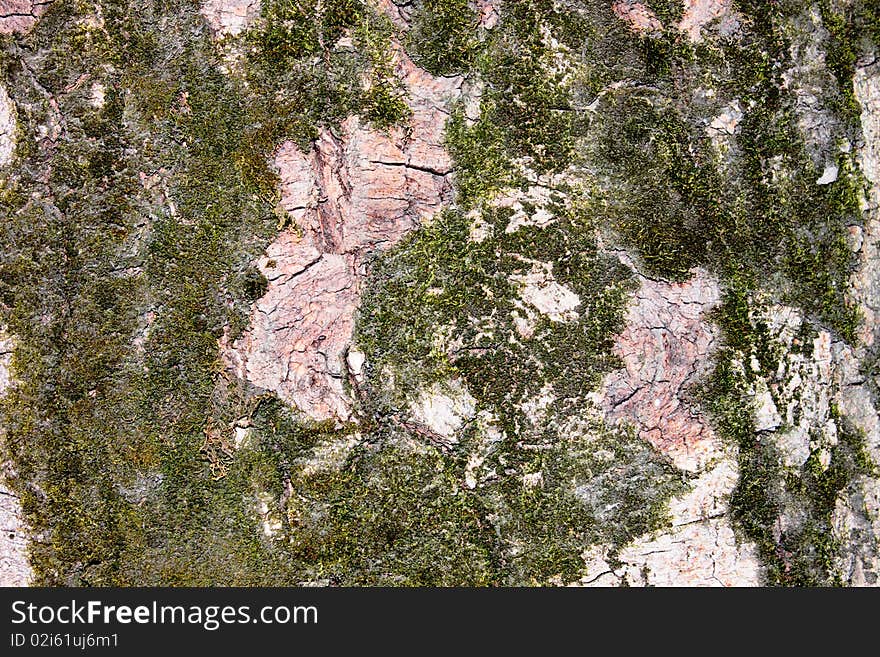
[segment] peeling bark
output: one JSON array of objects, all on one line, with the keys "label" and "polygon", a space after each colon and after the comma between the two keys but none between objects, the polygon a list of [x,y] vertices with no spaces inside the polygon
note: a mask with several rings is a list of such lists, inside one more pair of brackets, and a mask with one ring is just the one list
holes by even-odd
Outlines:
[{"label": "peeling bark", "polygon": [[702,30],[717,20],[720,24],[719,28],[722,33],[730,33],[738,27],[738,19],[733,10],[731,0],[684,0],[684,14],[677,27],[681,32],[685,33],[692,42],[698,42],[702,40]]},{"label": "peeling bark", "polygon": [[622,0],[613,4],[612,9],[616,16],[627,23],[634,32],[645,34],[656,34],[663,31],[663,26],[659,19],[653,11],[642,3],[631,0]]},{"label": "peeling bark", "polygon": [[689,391],[707,371],[718,331],[704,316],[719,302],[718,284],[703,271],[697,271],[691,280],[681,284],[650,280],[640,275],[641,287],[636,293],[627,315],[626,327],[616,342],[616,351],[623,361],[625,368],[607,377],[603,389],[602,404],[612,421],[634,423],[642,437],[671,458],[678,468],[697,472],[714,456],[719,443],[709,423],[698,408],[689,403]]},{"label": "peeling bark", "polygon": [[325,128],[307,154],[288,141],[277,150],[274,162],[280,173],[282,205],[299,229],[284,231],[256,264],[270,283],[266,295],[255,304],[250,328],[231,345],[224,339],[222,346],[223,359],[239,376],[274,392],[315,419],[349,420],[352,408],[342,382],[347,378],[346,353],[350,345],[366,259],[375,252],[391,246],[450,201],[452,164],[442,144],[449,103],[459,96],[461,78],[436,79],[416,67],[404,52],[397,50],[396,72],[405,86],[412,115],[409,126],[381,133],[352,116],[342,124],[339,136]]},{"label": "peeling bark", "polygon": [[23,34],[29,32],[40,18],[47,10],[54,0],[0,0],[0,34]]}]

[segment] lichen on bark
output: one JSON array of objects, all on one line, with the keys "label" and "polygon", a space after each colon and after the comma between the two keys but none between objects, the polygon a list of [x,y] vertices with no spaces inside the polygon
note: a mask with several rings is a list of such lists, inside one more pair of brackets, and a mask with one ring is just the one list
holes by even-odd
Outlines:
[{"label": "lichen on bark", "polygon": [[15,337],[11,383],[1,401],[6,485],[17,495],[29,533],[29,559],[37,584],[746,585],[877,584],[877,277],[877,11],[869,1],[761,4],[744,0],[511,2],[490,0],[183,1],[57,0],[28,5],[15,26],[0,14],[0,235],[0,321]]}]

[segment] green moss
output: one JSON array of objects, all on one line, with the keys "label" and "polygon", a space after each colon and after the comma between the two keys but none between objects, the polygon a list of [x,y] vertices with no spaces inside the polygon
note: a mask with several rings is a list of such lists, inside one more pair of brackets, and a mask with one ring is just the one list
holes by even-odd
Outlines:
[{"label": "green moss", "polygon": [[366,118],[379,128],[386,129],[401,123],[410,117],[411,112],[405,100],[405,92],[391,71],[391,62],[390,57],[377,55],[373,65],[373,78],[369,88],[365,91],[362,102],[362,110]]},{"label": "green moss", "polygon": [[[262,20],[246,37],[245,86],[216,70],[217,55],[205,28],[186,2],[130,4],[109,0],[101,5],[107,29],[83,32],[75,6],[59,1],[29,38],[31,47],[47,56],[20,67],[16,50],[5,70],[30,140],[51,109],[35,88],[34,76],[53,94],[71,86],[85,71],[106,87],[106,104],[92,107],[87,86],[58,97],[65,122],[48,182],[43,180],[44,150],[19,151],[20,189],[40,190],[38,202],[11,186],[4,193],[3,238],[18,246],[1,260],[4,321],[19,340],[14,362],[21,384],[2,402],[8,454],[17,465],[18,486],[30,524],[47,539],[33,547],[32,562],[42,584],[288,584],[314,580],[342,583],[429,584],[545,583],[552,578],[577,579],[583,544],[601,540],[622,542],[663,522],[663,500],[680,487],[680,478],[645,445],[626,435],[601,438],[616,460],[596,462],[593,443],[538,426],[506,402],[535,394],[551,378],[537,362],[567,362],[556,382],[562,418],[613,364],[609,341],[620,325],[628,282],[624,270],[596,251],[592,225],[582,210],[558,209],[559,223],[551,228],[505,234],[509,212],[485,210],[494,237],[463,252],[470,220],[452,210],[381,263],[365,304],[378,322],[362,321],[359,334],[370,351],[371,363],[399,366],[413,356],[402,391],[450,376],[463,376],[508,427],[547,433],[554,450],[529,453],[512,436],[489,458],[512,471],[486,489],[462,488],[467,452],[422,445],[388,417],[389,401],[376,387],[360,408],[363,439],[336,470],[304,470],[322,444],[348,439],[352,429],[306,424],[278,401],[225,378],[216,361],[216,342],[228,325],[234,335],[245,325],[249,302],[263,293],[267,281],[249,265],[277,230],[275,180],[265,159],[281,138],[307,145],[321,125],[333,125],[355,110],[383,128],[405,120],[404,104],[387,55],[391,32],[387,22],[344,4],[267,3]],[[452,131],[475,207],[490,186],[480,168],[481,147],[495,138],[499,170],[524,155],[548,171],[564,166],[572,143],[553,134],[570,130],[564,85],[528,60],[551,55],[521,16],[494,47],[505,53],[493,76],[493,91],[482,107],[496,118]],[[554,275],[584,299],[582,320],[569,328],[538,322],[538,352],[512,343],[503,353],[474,353],[454,364],[442,348],[424,341],[441,317],[452,318],[479,350],[484,346],[472,318],[499,319],[498,335],[515,335],[509,312],[518,293],[507,275],[523,269],[518,253],[554,262]],[[275,539],[263,537],[255,511],[257,495],[268,494],[283,525]],[[409,320],[421,331],[390,332],[391,298],[422,304]],[[248,446],[233,454],[234,428],[244,421],[253,435]],[[354,28],[356,52],[329,48],[347,27]],[[544,489],[524,490],[522,475],[542,470]],[[527,108],[501,106],[510,84]],[[499,306],[471,294],[475,284],[494,291]],[[596,515],[609,503],[620,509],[612,523]],[[375,96],[359,87],[362,74],[369,76]],[[473,432],[463,439],[471,450],[482,439]],[[484,382],[510,382],[510,392]]]},{"label": "green moss", "polygon": [[856,476],[874,474],[873,462],[867,454],[864,437],[841,417],[834,416],[839,428],[839,442],[831,451],[831,459],[827,468],[821,464],[818,451],[814,451],[804,464],[799,477],[789,477],[787,488],[789,494],[797,496],[809,515],[802,525],[784,534],[780,539],[782,562],[775,574],[779,583],[794,586],[816,586],[839,585],[843,583],[840,574],[835,571],[834,562],[839,553],[840,545],[833,535],[832,516],[838,499]]},{"label": "green moss", "polygon": [[393,32],[393,26],[385,16],[375,16],[368,15],[360,24],[355,34],[358,44],[365,52],[369,62],[370,80],[369,85],[363,95],[361,110],[366,118],[383,130],[405,122],[412,114],[405,100],[406,91],[394,72],[394,56],[391,39]]},{"label": "green moss", "polygon": [[[12,247],[0,255],[1,318],[18,340],[14,361],[19,383],[2,402],[2,424],[28,521],[46,541],[33,544],[32,562],[41,584],[294,584],[311,581],[345,584],[541,584],[578,579],[583,548],[599,543],[618,548],[666,523],[666,503],[686,482],[645,443],[592,418],[587,396],[619,363],[612,350],[634,282],[628,269],[598,248],[597,232],[613,233],[640,255],[647,271],[682,281],[696,265],[718,274],[728,291],[718,317],[726,337],[704,399],[720,433],[739,446],[741,479],[731,502],[738,525],[759,547],[772,584],[831,584],[830,508],[868,463],[861,439],[838,418],[842,438],[825,470],[814,453],[801,472],[784,472],[778,453],[755,434],[748,391],[759,373],[738,364],[753,355],[768,373],[780,356],[767,328],[755,320],[756,290],[771,288],[775,299],[804,308],[810,327],[824,325],[851,341],[859,319],[843,298],[853,261],[844,227],[858,223],[863,182],[848,156],[841,156],[839,181],[823,188],[798,132],[791,98],[779,91],[790,48],[780,24],[802,10],[798,3],[737,3],[747,20],[744,37],[691,46],[669,29],[662,38],[637,38],[600,0],[507,2],[499,26],[479,31],[471,4],[453,0],[419,1],[406,43],[419,64],[438,74],[478,75],[485,85],[476,120],[458,107],[447,126],[447,145],[455,161],[456,204],[370,264],[356,338],[369,357],[354,428],[307,423],[276,398],[229,379],[217,361],[217,341],[227,327],[235,338],[268,282],[250,265],[278,230],[276,179],[266,161],[279,142],[289,138],[302,147],[355,112],[382,130],[406,124],[410,112],[391,57],[395,28],[372,8],[354,0],[264,2],[261,17],[243,36],[220,45],[244,48],[234,75],[220,73],[218,48],[190,0],[101,1],[104,29],[87,28],[78,3],[57,0],[30,36],[2,39],[4,84],[16,100],[21,132],[14,179],[2,188],[1,240]],[[450,448],[440,448],[406,426],[408,402],[428,385],[458,378],[478,400],[479,416]],[[527,315],[517,277],[530,273],[534,260],[551,266],[553,278],[579,296],[578,316],[565,324],[535,314],[529,339],[517,329],[513,314]],[[845,99],[855,60],[865,48],[859,26],[876,36],[876,12],[866,2],[839,16],[823,5],[831,66]],[[513,212],[491,202],[567,171],[583,185],[550,184],[552,223],[506,232]],[[735,97],[746,112],[728,154],[718,158],[702,126]],[[53,114],[52,95],[63,123],[55,144],[30,147]],[[273,538],[264,535],[254,510],[259,496],[282,525]],[[806,521],[776,537],[777,515],[790,508],[803,510]],[[314,467],[327,446],[354,443],[335,467]],[[680,18],[681,2],[649,2],[667,26]],[[463,486],[472,454],[484,459],[479,486]],[[546,390],[556,399],[542,414],[525,406]],[[107,89],[103,108],[90,103],[91,80]],[[248,445],[234,452],[235,429],[247,427]],[[489,228],[484,240],[470,239],[476,218]],[[712,83],[718,100],[701,100],[697,88]],[[524,476],[539,474],[543,485],[525,486]],[[349,30],[355,47],[337,45]]]},{"label": "green moss", "polygon": [[651,0],[645,3],[648,8],[653,11],[664,26],[669,28],[675,26],[682,18],[684,14],[684,4],[675,0]]},{"label": "green moss", "polygon": [[[447,147],[457,166],[456,183],[458,203],[465,208],[511,184],[517,179],[511,160],[505,149],[505,133],[501,127],[489,121],[479,121],[470,126],[461,108],[452,114],[447,124]],[[488,101],[483,101],[483,106],[492,111]]]},{"label": "green moss", "polygon": [[[404,395],[420,386],[456,373],[464,375],[475,395],[493,407],[511,431],[526,421],[514,405],[537,394],[552,375],[543,373],[543,363],[553,362],[560,394],[581,395],[594,387],[603,373],[618,363],[609,353],[614,334],[622,328],[623,311],[631,281],[622,265],[598,253],[588,215],[560,207],[557,222],[543,229],[526,228],[507,234],[510,211],[487,210],[482,217],[489,224],[491,235],[479,243],[469,240],[471,219],[455,212],[446,212],[378,262],[372,271],[372,285],[364,295],[358,339],[377,373],[388,363],[401,371],[397,386]],[[520,292],[515,277],[530,274],[531,268],[523,259],[553,263],[553,277],[581,297],[580,320],[571,326],[537,318],[534,336],[528,343],[518,337],[514,322]],[[444,326],[462,342],[453,355],[454,369],[449,366],[450,354],[435,348],[436,339],[444,340]]]},{"label": "green moss", "polygon": [[633,435],[610,433],[596,425],[579,436],[543,436],[552,448],[536,453],[517,448],[511,439],[490,456],[490,467],[513,469],[520,473],[542,473],[541,487],[523,487],[521,476],[504,478],[484,489],[481,496],[497,518],[497,529],[505,544],[504,559],[504,584],[543,584],[549,581],[566,582],[576,581],[583,571],[582,553],[585,546],[600,544],[620,547],[637,537],[663,527],[668,521],[666,500],[685,489],[683,479],[670,464],[658,460],[648,445]]},{"label": "green moss", "polygon": [[[838,444],[832,448],[828,467],[822,467],[819,448],[814,450],[800,469],[786,468],[773,438],[756,431],[754,424],[754,404],[752,380],[758,373],[743,364],[754,354],[765,376],[771,376],[783,354],[766,326],[749,317],[749,301],[740,294],[727,297],[717,317],[724,330],[726,346],[717,356],[715,368],[701,396],[720,434],[738,446],[739,481],[730,498],[730,506],[736,525],[748,540],[755,542],[766,568],[766,582],[771,585],[794,586],[820,586],[839,585],[843,582],[834,567],[840,548],[832,532],[832,515],[838,498],[858,476],[872,474],[876,469],[866,450],[864,436],[832,407],[832,419],[837,426]],[[782,515],[790,520],[784,530],[778,520]]]},{"label": "green moss", "polygon": [[[480,242],[469,239],[473,218],[448,210],[373,264],[370,286],[364,296],[355,340],[368,356],[367,396],[377,406],[370,412],[379,417],[395,416],[422,390],[450,378],[461,378],[502,430],[504,439],[492,445],[483,467],[500,474],[474,491],[498,534],[496,579],[505,584],[533,584],[576,580],[583,566],[580,554],[584,546],[603,541],[621,545],[636,536],[662,526],[666,499],[683,488],[680,476],[645,443],[628,434],[611,433],[599,423],[583,419],[585,426],[573,435],[563,427],[581,413],[588,393],[597,387],[603,374],[619,365],[611,351],[614,335],[621,329],[626,298],[631,285],[628,272],[619,263],[598,253],[592,223],[585,207],[553,206],[557,221],[542,229],[526,227],[507,233],[511,211],[484,208],[480,216],[489,234]],[[537,318],[532,338],[523,340],[515,328],[514,313],[523,313],[516,276],[530,273],[531,261],[552,262],[554,278],[580,296],[579,320],[567,325]],[[524,407],[550,388],[556,400],[543,421],[526,414]],[[463,463],[469,454],[484,448],[479,430],[455,450]],[[543,486],[524,488],[523,475],[541,472]],[[393,372],[394,391],[387,391],[382,383]],[[536,443],[547,447],[531,450],[523,443]]]},{"label": "green moss", "polygon": [[612,164],[624,182],[615,201],[618,229],[626,243],[638,249],[650,271],[679,280],[688,279],[690,270],[707,259],[711,232],[721,219],[720,196],[721,181],[711,161],[702,161],[690,155],[694,142],[701,143],[672,109],[659,109],[651,98],[625,94],[611,100],[599,148],[600,157]]},{"label": "green moss", "polygon": [[553,71],[553,52],[545,42],[540,30],[541,18],[540,10],[527,1],[510,7],[501,24],[493,33],[487,52],[481,61],[480,71],[487,86],[487,91],[482,102],[479,122],[496,126],[503,131],[505,149],[511,158],[526,157],[539,173],[562,170],[570,162],[573,146],[572,124],[573,120],[569,94],[562,74]]},{"label": "green moss", "polygon": [[[73,6],[58,1],[29,37],[32,48],[46,55],[23,66],[10,65],[11,87],[27,110],[20,115],[27,128],[46,122],[49,109],[32,90],[37,82],[57,95],[63,126],[48,179],[42,179],[45,151],[19,152],[19,184],[36,192],[34,198],[12,197],[2,223],[3,239],[20,245],[3,259],[4,320],[21,342],[14,359],[20,384],[3,404],[7,454],[17,463],[24,510],[32,527],[47,539],[33,546],[32,562],[39,582],[46,584],[183,583],[253,583],[266,580],[271,555],[259,538],[247,480],[230,475],[216,481],[205,432],[217,410],[216,342],[226,324],[241,326],[249,300],[266,285],[247,266],[275,232],[274,198],[266,196],[268,137],[251,132],[266,108],[216,69],[215,50],[207,37],[193,39],[202,22],[187,3],[139,4],[134,12],[123,2],[104,2],[105,30],[83,35]],[[107,87],[104,107],[90,105],[88,84],[60,94],[85,73]],[[287,115],[272,134],[303,124],[302,117]],[[301,103],[316,114],[326,98]],[[111,74],[102,66],[107,59],[124,65]],[[174,16],[159,30],[160,16]]]},{"label": "green moss", "polygon": [[[250,150],[241,156],[268,151],[282,138],[290,138],[304,146],[317,136],[316,125],[336,124],[352,113],[359,113],[382,129],[405,123],[410,114],[405,98],[405,91],[394,73],[392,44],[393,28],[388,19],[354,0],[300,3],[289,0],[280,0],[262,6],[262,19],[245,34],[249,64],[245,72],[254,92],[249,100],[254,104],[248,129]],[[337,46],[338,40],[347,33],[352,36],[355,48]],[[258,170],[261,164],[247,162]],[[323,65],[316,65],[316,56]],[[370,81],[364,87],[362,80]]]},{"label": "green moss", "polygon": [[[792,99],[780,94],[779,61],[786,61],[788,50],[782,37],[775,31],[751,35],[758,43],[728,45],[723,59],[714,51],[705,52],[690,66],[703,69],[714,85],[728,86],[745,112],[727,151],[718,155],[703,126],[710,118],[699,118],[687,96],[696,92],[693,76],[674,75],[667,87],[623,89],[608,95],[590,129],[594,137],[589,154],[605,164],[612,181],[609,196],[615,216],[615,227],[624,242],[640,253],[646,269],[663,277],[683,280],[695,266],[703,266],[727,279],[752,288],[769,284],[789,303],[799,306],[850,341],[860,318],[844,297],[855,261],[846,244],[846,228],[861,221],[862,180],[846,153],[839,156],[840,173],[837,183],[821,187],[814,183],[822,175],[808,155],[797,125]],[[719,112],[720,104],[702,110]]]},{"label": "green moss", "polygon": [[476,37],[479,19],[472,3],[467,0],[424,0],[418,3],[412,19],[412,28],[407,34],[406,43],[408,51],[412,53],[417,64],[434,75],[450,75],[468,70],[473,63],[478,49],[479,43]]},{"label": "green moss", "polygon": [[305,57],[328,53],[345,31],[357,25],[365,13],[364,5],[356,0],[269,0],[261,5],[261,20],[256,27],[248,31],[246,38],[253,57],[263,65],[278,69],[295,66],[297,61]]},{"label": "green moss", "polygon": [[858,133],[861,110],[855,96],[852,82],[857,62],[862,58],[872,54],[876,46],[880,44],[880,10],[874,2],[859,1],[840,6],[827,0],[823,0],[819,5],[823,25],[829,34],[825,44],[826,52],[826,64],[837,82],[836,94],[827,100],[849,124],[849,130]]},{"label": "green moss", "polygon": [[296,549],[307,555],[315,578],[348,585],[484,585],[497,581],[493,561],[495,537],[486,524],[477,500],[460,488],[458,468],[435,450],[412,452],[405,447],[386,444],[377,448],[359,450],[352,458],[352,467],[339,474],[314,475],[319,479],[325,494],[296,505],[290,511],[299,526],[294,537]]}]

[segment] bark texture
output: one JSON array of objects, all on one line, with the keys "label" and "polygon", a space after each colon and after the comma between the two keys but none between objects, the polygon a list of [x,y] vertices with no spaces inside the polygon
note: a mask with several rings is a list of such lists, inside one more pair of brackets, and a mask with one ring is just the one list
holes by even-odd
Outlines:
[{"label": "bark texture", "polygon": [[516,2],[512,0],[254,0],[49,2],[0,0],[0,242],[0,585],[269,585],[878,586],[880,572],[880,12],[870,0],[775,1],[771,12],[736,0]]}]

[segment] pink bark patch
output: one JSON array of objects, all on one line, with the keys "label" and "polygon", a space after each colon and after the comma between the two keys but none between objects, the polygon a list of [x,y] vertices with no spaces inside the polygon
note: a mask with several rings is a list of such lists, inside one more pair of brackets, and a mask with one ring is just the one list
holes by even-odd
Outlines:
[{"label": "pink bark patch", "polygon": [[698,271],[693,279],[684,283],[670,283],[644,279],[628,311],[626,327],[617,340],[615,351],[623,360],[624,368],[605,378],[603,406],[609,419],[619,422],[630,422],[636,426],[641,437],[669,456],[679,468],[698,471],[718,451],[718,443],[713,431],[700,410],[688,402],[688,390],[708,369],[709,358],[719,332],[704,316],[719,301],[718,285],[704,272]]},{"label": "pink bark patch", "polygon": [[683,17],[678,26],[679,30],[686,33],[691,41],[695,42],[701,40],[701,30],[712,21],[729,15],[731,11],[731,0],[684,0],[685,9]]},{"label": "pink bark patch", "polygon": [[491,29],[497,25],[500,19],[502,0],[477,0],[477,7],[480,17],[480,25],[484,28]]},{"label": "pink bark patch", "polygon": [[632,31],[639,33],[644,34],[649,34],[662,32],[663,28],[662,24],[654,12],[643,4],[632,0],[621,0],[612,4],[612,9],[616,16],[627,23]]},{"label": "pink bark patch", "polygon": [[398,52],[397,73],[407,90],[412,117],[408,128],[384,133],[362,124],[357,116],[343,122],[338,136],[325,128],[307,153],[288,141],[278,148],[274,162],[280,173],[282,204],[300,230],[282,232],[256,264],[269,282],[267,293],[254,304],[249,328],[232,345],[228,339],[221,340],[221,355],[227,366],[256,385],[271,390],[315,419],[348,420],[351,405],[342,385],[347,376],[346,354],[352,337],[365,257],[378,250],[388,248],[451,200],[451,161],[442,144],[448,104],[458,93],[461,79],[435,79],[414,65],[404,53]]},{"label": "pink bark patch", "polygon": [[53,0],[0,0],[0,34],[26,33],[31,30],[38,20],[46,11]]}]

